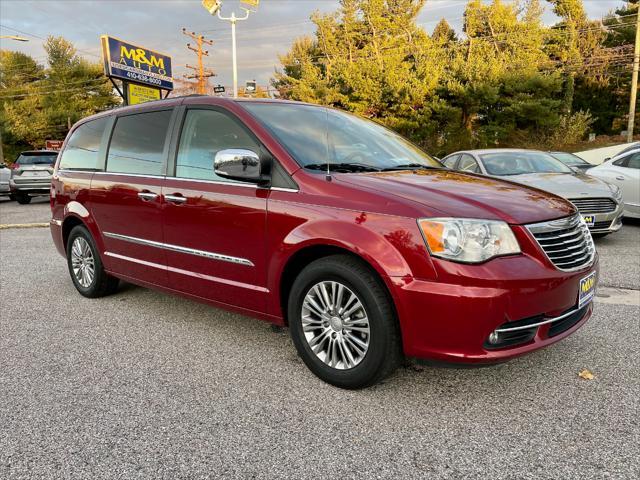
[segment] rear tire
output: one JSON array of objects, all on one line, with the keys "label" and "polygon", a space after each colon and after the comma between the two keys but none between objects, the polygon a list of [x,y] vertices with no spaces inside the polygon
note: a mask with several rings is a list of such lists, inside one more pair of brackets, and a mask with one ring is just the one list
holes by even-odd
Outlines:
[{"label": "rear tire", "polygon": [[289,295],[288,310],[289,325],[292,338],[298,352],[309,369],[317,376],[326,382],[341,388],[352,389],[364,388],[380,381],[393,372],[400,365],[402,354],[399,327],[391,300],[382,282],[366,263],[350,255],[335,255],[316,260],[303,269],[296,279]]},{"label": "rear tire", "polygon": [[97,298],[105,296],[115,292],[118,288],[119,280],[112,276],[107,274],[103,267],[100,256],[91,235],[85,226],[79,225],[73,228],[69,235],[66,247],[67,259],[69,272],[74,285],[80,294],[89,298]]},{"label": "rear tire", "polygon": [[28,204],[31,202],[31,198],[29,195],[19,194],[20,195],[16,195],[15,198],[18,203],[22,205]]}]

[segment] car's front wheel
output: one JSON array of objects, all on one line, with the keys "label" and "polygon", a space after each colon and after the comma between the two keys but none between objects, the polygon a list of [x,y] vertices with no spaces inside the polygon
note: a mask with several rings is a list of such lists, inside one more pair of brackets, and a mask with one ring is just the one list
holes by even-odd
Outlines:
[{"label": "car's front wheel", "polygon": [[289,297],[288,316],[292,339],[302,359],[312,372],[325,381],[342,388],[362,388],[377,383],[396,369],[402,357],[398,324],[388,293],[378,276],[363,261],[348,255],[336,255],[314,261],[301,272],[294,283]]},{"label": "car's front wheel", "polygon": [[100,257],[92,237],[86,227],[79,225],[71,230],[68,238],[66,251],[69,271],[74,285],[80,294],[86,297],[92,298],[96,298],[108,295],[116,291],[119,283],[118,279],[107,274],[103,267]]}]

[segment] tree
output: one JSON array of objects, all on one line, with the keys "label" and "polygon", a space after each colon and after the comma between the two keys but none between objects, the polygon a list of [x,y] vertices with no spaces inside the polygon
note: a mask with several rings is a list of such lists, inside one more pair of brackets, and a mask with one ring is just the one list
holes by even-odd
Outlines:
[{"label": "tree", "polygon": [[448,44],[452,42],[457,42],[458,40],[455,30],[448,23],[445,18],[442,18],[436,26],[431,36],[432,40],[438,43]]},{"label": "tree", "polygon": [[[49,37],[44,44],[48,65],[47,69],[39,65],[34,60],[16,52],[3,52],[2,58],[3,66],[0,95],[3,101],[2,106],[3,130],[8,133],[6,141],[25,144],[37,149],[43,146],[47,138],[58,139],[64,138],[68,129],[68,125],[96,112],[110,108],[118,104],[112,88],[102,71],[102,66],[97,63],[90,63],[78,56],[72,44],[60,37]],[[22,59],[22,66],[17,70],[12,67],[18,59]]]}]

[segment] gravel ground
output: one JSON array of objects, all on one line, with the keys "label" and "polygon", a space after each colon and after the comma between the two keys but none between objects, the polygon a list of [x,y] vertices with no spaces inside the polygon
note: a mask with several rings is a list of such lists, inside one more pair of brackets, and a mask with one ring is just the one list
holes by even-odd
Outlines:
[{"label": "gravel ground", "polygon": [[[114,296],[97,300],[84,299],[74,291],[63,258],[56,253],[46,229],[0,230],[0,464],[0,478],[276,478],[576,478],[635,478],[640,467],[639,384],[640,360],[638,305],[598,304],[593,318],[580,330],[559,344],[502,365],[483,369],[404,368],[380,385],[363,391],[342,391],[318,381],[298,358],[286,331],[274,331],[265,323],[127,284]],[[602,283],[612,287],[638,288],[640,226],[627,224],[620,234],[597,242],[602,256]],[[583,367],[592,370],[596,379],[587,382],[576,375]],[[6,223],[7,205],[0,203],[0,222]],[[20,223],[45,220],[29,218]]]}]

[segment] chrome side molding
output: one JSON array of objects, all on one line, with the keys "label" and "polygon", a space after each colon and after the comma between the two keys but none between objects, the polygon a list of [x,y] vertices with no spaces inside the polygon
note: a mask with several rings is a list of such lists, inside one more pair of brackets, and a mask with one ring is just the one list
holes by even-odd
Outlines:
[{"label": "chrome side molding", "polygon": [[147,246],[151,246],[164,249],[211,259],[221,261],[232,263],[245,266],[255,266],[250,260],[243,258],[226,255],[218,253],[194,249],[186,247],[143,239],[109,232],[104,232],[104,236],[110,238]]}]

